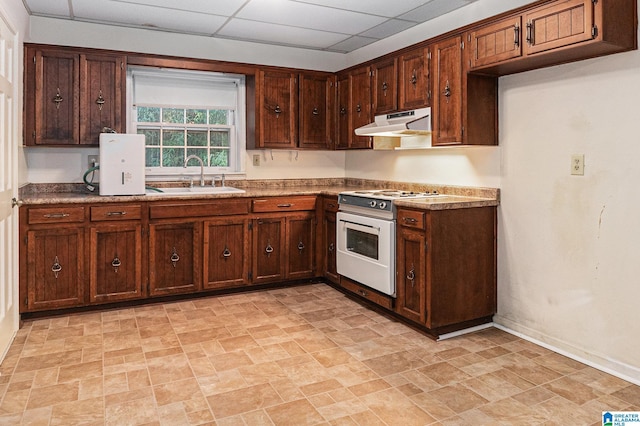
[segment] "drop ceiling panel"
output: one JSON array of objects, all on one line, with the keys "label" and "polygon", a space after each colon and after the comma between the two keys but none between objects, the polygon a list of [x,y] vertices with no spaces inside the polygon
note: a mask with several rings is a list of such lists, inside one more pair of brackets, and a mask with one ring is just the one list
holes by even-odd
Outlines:
[{"label": "drop ceiling panel", "polygon": [[294,27],[301,27],[318,30],[356,34],[384,22],[386,18],[359,13],[346,11],[285,0],[251,0],[236,16],[241,18],[278,24]]},{"label": "drop ceiling panel", "polygon": [[118,7],[109,7],[113,2],[109,0],[92,0],[74,3],[74,16],[79,19],[108,23],[116,23],[149,28],[162,29],[170,31],[178,31],[188,33],[213,34],[223,25],[227,18],[220,16],[185,11],[181,10],[153,7],[128,3],[119,3]]},{"label": "drop ceiling panel", "polygon": [[349,38],[342,42],[336,44],[332,46],[327,50],[346,53],[360,48],[370,44],[378,40],[376,39],[358,36],[354,36]]},{"label": "drop ceiling panel", "polygon": [[[234,14],[247,0],[230,0],[218,1],[206,0],[182,0],[178,1],[174,0],[111,0],[113,7],[118,7],[117,3],[122,3],[137,4],[189,11],[201,13],[205,13],[219,15],[228,17]],[[83,2],[88,4],[94,0],[72,0],[74,4]]]},{"label": "drop ceiling panel", "polygon": [[477,0],[432,0],[432,1],[410,12],[400,16],[401,19],[413,20],[417,22],[424,22],[450,12]]},{"label": "drop ceiling panel", "polygon": [[364,1],[362,0],[296,0],[300,2],[346,10],[388,17],[394,17],[408,12],[430,1],[420,0],[369,0]]},{"label": "drop ceiling panel", "polygon": [[391,19],[379,25],[359,34],[362,36],[378,39],[382,39],[405,30],[416,25],[416,23],[411,21]]},{"label": "drop ceiling panel", "polygon": [[280,25],[239,19],[234,19],[226,25],[218,34],[223,37],[253,41],[259,40],[270,43],[301,47],[306,46],[318,49],[323,49],[344,40],[347,35],[300,28],[285,27]]},{"label": "drop ceiling panel", "polygon": [[26,2],[29,9],[32,13],[39,15],[51,15],[69,17],[70,15],[69,5],[67,1],[36,0],[30,0]]}]

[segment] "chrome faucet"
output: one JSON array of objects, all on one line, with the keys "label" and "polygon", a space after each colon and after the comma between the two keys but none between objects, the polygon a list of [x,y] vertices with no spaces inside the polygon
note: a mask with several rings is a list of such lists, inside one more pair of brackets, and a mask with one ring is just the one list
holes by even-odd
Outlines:
[{"label": "chrome faucet", "polygon": [[185,160],[184,165],[184,169],[185,167],[186,169],[188,161],[192,159],[196,159],[199,161],[200,165],[200,186],[205,186],[204,177],[204,165],[203,161],[199,156],[195,155],[189,155]]}]

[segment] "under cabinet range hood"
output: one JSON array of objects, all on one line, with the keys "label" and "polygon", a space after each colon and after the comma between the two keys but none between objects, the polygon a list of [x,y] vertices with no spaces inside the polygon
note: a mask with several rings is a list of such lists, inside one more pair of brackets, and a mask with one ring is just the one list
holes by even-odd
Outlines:
[{"label": "under cabinet range hood", "polygon": [[355,129],[355,134],[361,136],[375,136],[394,137],[415,136],[422,135],[426,136],[431,135],[431,107],[418,109],[388,114],[375,116],[375,121],[365,126]]}]

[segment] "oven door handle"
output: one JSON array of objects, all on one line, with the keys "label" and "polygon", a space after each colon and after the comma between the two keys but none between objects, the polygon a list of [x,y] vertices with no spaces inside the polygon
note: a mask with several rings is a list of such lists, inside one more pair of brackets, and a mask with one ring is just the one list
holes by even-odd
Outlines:
[{"label": "oven door handle", "polygon": [[[340,218],[340,222],[343,222],[348,228],[352,229],[371,234],[375,234],[378,235],[380,231],[380,227],[372,226],[345,220]],[[373,229],[376,232],[372,232]]]}]

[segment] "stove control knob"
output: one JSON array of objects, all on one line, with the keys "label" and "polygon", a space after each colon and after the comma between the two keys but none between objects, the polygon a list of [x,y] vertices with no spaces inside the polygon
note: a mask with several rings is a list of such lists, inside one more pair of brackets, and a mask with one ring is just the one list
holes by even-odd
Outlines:
[{"label": "stove control knob", "polygon": [[379,204],[379,208],[381,209],[385,209],[387,204],[385,203],[387,202],[381,201]]},{"label": "stove control knob", "polygon": [[373,200],[369,202],[370,207],[375,208],[377,203],[375,200]]}]

